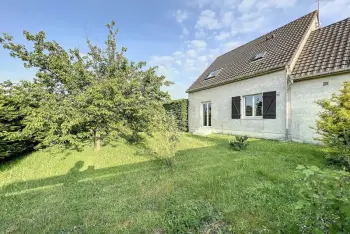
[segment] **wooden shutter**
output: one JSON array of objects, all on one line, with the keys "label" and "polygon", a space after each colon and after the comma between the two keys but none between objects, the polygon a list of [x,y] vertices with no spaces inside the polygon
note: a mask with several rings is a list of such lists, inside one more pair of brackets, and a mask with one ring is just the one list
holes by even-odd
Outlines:
[{"label": "wooden shutter", "polygon": [[239,96],[235,97],[232,97],[232,119],[240,119],[241,115],[241,97]]},{"label": "wooden shutter", "polygon": [[272,92],[263,93],[263,118],[266,119],[276,119],[276,91]]}]

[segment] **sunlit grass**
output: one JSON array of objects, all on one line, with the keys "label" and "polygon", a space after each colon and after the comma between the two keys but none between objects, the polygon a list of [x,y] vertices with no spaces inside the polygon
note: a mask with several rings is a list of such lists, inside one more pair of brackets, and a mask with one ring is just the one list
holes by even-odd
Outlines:
[{"label": "sunlit grass", "polygon": [[[259,140],[250,141],[247,151],[238,152],[230,150],[228,146],[229,136],[216,135],[208,137],[202,137],[185,134],[181,137],[178,153],[175,158],[175,167],[168,169],[158,162],[141,147],[120,141],[106,146],[97,154],[92,147],[87,147],[81,152],[70,150],[60,152],[49,150],[36,152],[11,164],[0,166],[0,233],[153,233],[163,229],[169,223],[166,215],[173,206],[178,207],[192,201],[202,201],[214,208],[222,215],[222,220],[237,232],[244,233],[257,231],[275,233],[279,231],[295,232],[299,214],[293,207],[296,200],[297,191],[295,187],[296,178],[295,169],[298,164],[324,166],[323,153],[318,146]],[[156,140],[148,139],[148,145],[156,144]],[[181,212],[180,208],[175,212]]]}]

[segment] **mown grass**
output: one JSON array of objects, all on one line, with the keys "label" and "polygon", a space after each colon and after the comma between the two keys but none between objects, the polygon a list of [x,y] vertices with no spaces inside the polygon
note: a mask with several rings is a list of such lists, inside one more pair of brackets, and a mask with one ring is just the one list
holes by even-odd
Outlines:
[{"label": "mown grass", "polygon": [[202,232],[204,225],[211,226],[210,222],[217,222],[238,233],[275,233],[281,230],[285,233],[294,233],[298,230],[297,223],[300,215],[294,207],[298,190],[295,186],[297,178],[295,170],[298,164],[324,166],[324,156],[319,146],[260,140],[251,140],[247,150],[240,152],[231,151],[228,146],[229,136],[214,135],[209,137],[202,137],[185,134],[181,137],[180,148],[175,158],[175,167],[170,169],[164,168],[162,163],[156,161],[140,146],[119,142],[103,147],[99,153],[95,153],[89,146],[81,152],[70,150],[59,152],[48,150],[34,153],[26,157],[0,167],[0,233],[174,233],[184,231],[181,227],[187,227],[196,232]]}]

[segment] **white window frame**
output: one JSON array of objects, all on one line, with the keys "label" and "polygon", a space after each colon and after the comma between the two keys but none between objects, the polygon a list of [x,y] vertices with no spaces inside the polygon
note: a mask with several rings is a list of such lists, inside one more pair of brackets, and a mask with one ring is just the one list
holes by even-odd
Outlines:
[{"label": "white window frame", "polygon": [[[204,127],[211,128],[211,126],[209,126],[209,108],[208,110],[207,117],[206,115],[207,123],[208,126],[205,126],[204,123],[203,118],[204,118],[203,114],[204,116],[204,111],[203,106],[204,104],[207,105],[208,108],[208,104],[211,104],[211,108],[212,108],[212,104],[211,101],[205,101],[207,102],[202,102],[201,105],[201,126]],[[211,114],[212,116],[212,113]],[[212,126],[212,123],[211,124]]]},{"label": "white window frame", "polygon": [[[255,116],[256,111],[255,98],[253,98],[253,103],[252,112],[253,116],[246,116],[246,97],[261,95],[263,98],[263,93],[256,93],[254,94],[253,94],[242,96],[243,108],[241,108],[243,112],[243,114],[242,116],[246,119],[263,119],[263,104],[262,107],[262,116]],[[262,101],[263,103],[263,100]]]}]

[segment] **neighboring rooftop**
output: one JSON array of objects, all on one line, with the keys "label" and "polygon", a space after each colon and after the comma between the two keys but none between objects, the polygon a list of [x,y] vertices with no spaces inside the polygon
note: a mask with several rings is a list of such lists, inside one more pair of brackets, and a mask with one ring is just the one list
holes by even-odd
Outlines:
[{"label": "neighboring rooftop", "polygon": [[[249,77],[279,69],[283,70],[288,63],[289,63],[307,32],[318,13],[315,11],[286,25],[260,37],[225,54],[218,57],[206,70],[191,86],[188,90],[188,92],[193,92],[225,84],[242,78]],[[210,79],[206,79],[210,73],[220,69],[222,69],[218,75]]]},{"label": "neighboring rooftop", "polygon": [[350,69],[350,18],[319,29],[312,32],[299,57],[292,73],[292,79],[304,79],[311,76],[338,71],[346,70]]}]

